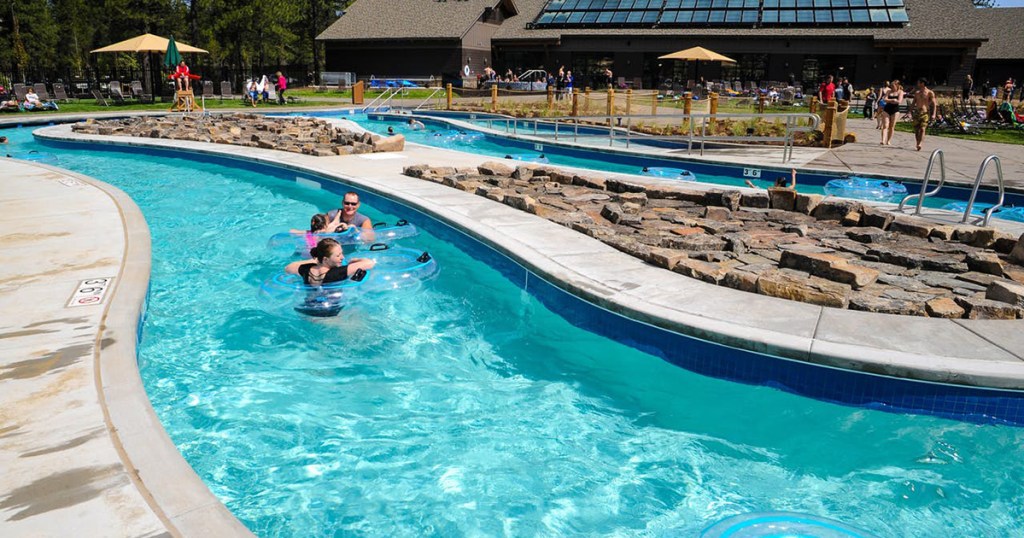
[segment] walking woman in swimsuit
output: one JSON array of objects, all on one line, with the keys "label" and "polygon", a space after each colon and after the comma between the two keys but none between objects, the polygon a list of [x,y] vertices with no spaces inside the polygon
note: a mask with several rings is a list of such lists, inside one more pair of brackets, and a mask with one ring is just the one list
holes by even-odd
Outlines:
[{"label": "walking woman in swimsuit", "polygon": [[904,99],[904,92],[898,80],[893,80],[888,91],[884,94],[885,103],[882,110],[882,128],[881,145],[891,145],[893,135],[899,112],[899,108]]}]

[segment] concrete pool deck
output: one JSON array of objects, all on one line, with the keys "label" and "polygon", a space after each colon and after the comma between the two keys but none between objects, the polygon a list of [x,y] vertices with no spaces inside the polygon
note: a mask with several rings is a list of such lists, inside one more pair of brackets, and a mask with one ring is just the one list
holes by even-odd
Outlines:
[{"label": "concrete pool deck", "polygon": [[[0,285],[6,307],[0,313],[5,354],[0,360],[0,381],[6,387],[0,398],[0,465],[9,470],[0,480],[0,497],[0,534],[64,535],[69,527],[84,535],[183,536],[232,536],[249,534],[197,478],[163,432],[145,396],[135,364],[135,327],[148,282],[149,234],[135,204],[116,189],[76,175],[25,163],[4,160],[0,165],[7,187],[1,196],[4,250],[18,254],[5,260]],[[586,236],[487,199],[401,175],[402,167],[413,164],[473,166],[494,159],[410,144],[405,153],[338,157],[316,157],[249,148],[165,140],[75,135],[68,126],[54,126],[39,133],[56,139],[183,150],[249,159],[335,177],[358,188],[385,195],[464,230],[553,283],[596,304],[640,320],[704,339],[801,361],[882,374],[969,385],[1024,389],[1024,321],[1003,322],[914,318],[829,309],[717,287],[653,267]],[[68,299],[81,279],[116,276],[103,305],[67,308]],[[77,261],[65,274],[40,273],[39,263],[62,264],[65,258]],[[37,228],[54,229],[56,218],[72,235],[38,236]],[[79,345],[77,360],[53,352]],[[950,213],[927,211],[936,220],[952,219]],[[53,207],[75,207],[73,215],[54,212]],[[76,383],[72,389],[60,385],[65,377]],[[62,253],[58,260],[46,257],[50,251]]]}]

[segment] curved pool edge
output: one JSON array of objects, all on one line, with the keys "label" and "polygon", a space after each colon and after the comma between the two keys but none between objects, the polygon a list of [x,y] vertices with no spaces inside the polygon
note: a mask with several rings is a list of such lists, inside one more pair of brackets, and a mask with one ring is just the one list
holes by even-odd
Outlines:
[{"label": "curved pool edge", "polygon": [[[46,420],[66,420],[72,424],[26,434],[20,443],[43,448],[18,456],[23,459],[72,449],[75,456],[54,461],[52,468],[36,470],[41,473],[56,473],[30,484],[29,488],[5,487],[8,491],[26,490],[29,506],[50,505],[23,520],[32,536],[52,526],[62,534],[71,528],[84,535],[104,535],[116,528],[125,535],[218,536],[252,536],[198,477],[164,430],[144,389],[137,362],[137,342],[145,312],[151,270],[151,237],[144,216],[133,200],[118,188],[91,177],[38,163],[13,161],[14,176],[47,183],[57,182],[70,189],[77,189],[73,208],[106,226],[106,238],[95,238],[101,226],[76,227],[70,235],[75,246],[62,248],[60,253],[87,260],[90,253],[105,263],[87,263],[82,269],[87,275],[114,277],[101,309],[90,305],[79,311],[69,310],[62,281],[57,291],[64,297],[58,304],[40,298],[26,319],[43,319],[29,326],[76,325],[73,336],[69,328],[47,337],[48,345],[68,350],[80,345],[83,338],[91,342],[91,361],[82,364],[82,382],[92,386],[89,397],[79,401],[71,392],[36,389],[29,401],[36,409],[45,408],[41,394],[59,404],[60,412]],[[41,189],[23,188],[30,212],[53,217],[53,208],[39,203]],[[63,365],[47,362],[39,380],[55,379],[65,387]],[[74,428],[86,428],[101,420],[102,428],[93,428],[85,443]],[[47,491],[46,479],[59,479],[57,491]],[[83,488],[92,492],[91,504],[82,506]],[[0,453],[17,445],[0,442]],[[26,353],[32,348],[22,341],[18,350]],[[42,175],[29,179],[34,169],[42,170]],[[99,268],[107,266],[117,274],[109,275]],[[72,508],[70,512],[52,512],[63,508]],[[47,202],[61,203],[46,196]],[[79,279],[77,270],[71,278]]]},{"label": "curved pool edge", "polygon": [[107,193],[119,208],[125,228],[126,250],[121,279],[108,307],[108,312],[97,338],[114,342],[97,352],[97,382],[103,407],[111,428],[111,434],[135,483],[152,507],[168,524],[168,532],[183,536],[254,536],[209,489],[184,458],[163,427],[153,408],[143,384],[138,365],[137,344],[145,314],[151,269],[151,236],[142,212],[126,193],[102,181],[75,174]]},{"label": "curved pool edge", "polygon": [[[847,371],[961,387],[1010,391],[1024,390],[1024,330],[1024,322],[977,322],[918,318],[823,308],[714,286],[653,267],[591,239],[540,218],[476,196],[400,175],[404,160],[359,160],[349,157],[314,157],[255,149],[153,139],[77,135],[64,125],[35,131],[38,138],[58,142],[105,144],[202,154],[254,162],[322,176],[403,203],[457,229],[497,251],[558,288],[596,306],[637,321],[710,342],[750,352]],[[418,160],[427,158],[484,162],[485,158],[420,147],[409,150]],[[600,267],[616,266],[614,274],[594,270],[595,259]],[[642,283],[631,283],[623,274]],[[524,233],[535,239],[523,240]]]}]

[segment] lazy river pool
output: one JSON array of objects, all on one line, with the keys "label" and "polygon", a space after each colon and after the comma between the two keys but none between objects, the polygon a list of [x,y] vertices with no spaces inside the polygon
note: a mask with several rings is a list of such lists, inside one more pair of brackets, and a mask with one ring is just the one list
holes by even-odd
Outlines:
[{"label": "lazy river pool", "polygon": [[440,276],[420,290],[357,305],[344,317],[324,321],[266,314],[256,302],[258,285],[286,262],[266,249],[266,239],[286,227],[303,225],[311,213],[336,206],[345,186],[314,189],[295,182],[295,172],[226,160],[106,147],[37,144],[27,128],[5,131],[19,150],[42,150],[58,156],[60,166],[106,181],[126,191],[141,207],[153,234],[153,267],[150,298],[139,351],[140,369],[154,408],[187,461],[234,514],[259,536],[509,536],[540,535],[693,536],[722,518],[750,512],[793,511],[830,517],[881,536],[1012,536],[1024,518],[1024,429],[957,422],[924,415],[904,415],[825,403],[765,387],[739,384],[701,376],[634,348],[577,327],[511,281],[497,254],[442,224],[385,199],[365,195],[363,210],[375,220],[411,219],[423,232],[407,244],[430,252],[442,265]]}]

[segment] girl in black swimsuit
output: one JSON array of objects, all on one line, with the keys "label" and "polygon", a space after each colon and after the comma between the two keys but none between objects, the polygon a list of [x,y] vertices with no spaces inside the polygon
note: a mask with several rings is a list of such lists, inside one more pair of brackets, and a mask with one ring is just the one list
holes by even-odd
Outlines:
[{"label": "girl in black swimsuit", "polygon": [[881,145],[891,145],[891,141],[893,136],[895,125],[899,111],[900,103],[903,101],[904,93],[899,81],[893,81],[890,88],[884,95],[885,103],[882,113],[882,126]]},{"label": "girl in black swimsuit", "polygon": [[301,276],[305,284],[309,286],[318,287],[322,285],[345,280],[359,270],[368,271],[374,267],[375,261],[368,259],[353,259],[349,264],[344,264],[344,255],[341,245],[335,240],[328,237],[319,241],[316,246],[310,252],[312,259],[294,262],[285,267],[285,272],[289,274],[297,274]]}]

